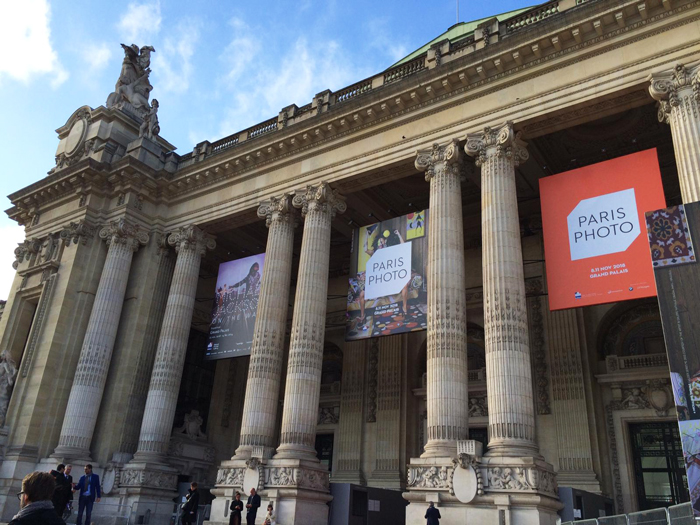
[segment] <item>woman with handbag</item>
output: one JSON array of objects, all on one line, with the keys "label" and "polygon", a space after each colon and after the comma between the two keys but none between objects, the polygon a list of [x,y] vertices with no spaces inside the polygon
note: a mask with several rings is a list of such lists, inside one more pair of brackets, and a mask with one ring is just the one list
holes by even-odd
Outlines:
[{"label": "woman with handbag", "polygon": [[241,525],[242,521],[242,513],[244,506],[241,496],[240,492],[236,492],[235,498],[232,502],[230,506],[230,510],[231,512],[230,516],[229,525]]}]

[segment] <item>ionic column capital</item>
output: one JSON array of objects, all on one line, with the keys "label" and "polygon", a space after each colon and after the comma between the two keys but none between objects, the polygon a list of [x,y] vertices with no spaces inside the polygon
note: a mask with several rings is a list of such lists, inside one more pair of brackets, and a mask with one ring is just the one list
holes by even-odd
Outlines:
[{"label": "ionic column capital", "polygon": [[140,246],[148,243],[149,239],[149,235],[137,225],[133,224],[122,218],[115,221],[111,221],[108,225],[102,228],[99,233],[100,238],[104,240],[109,247],[112,244],[124,244],[133,251],[136,252]]},{"label": "ionic column capital", "polygon": [[168,245],[175,247],[176,252],[180,253],[181,250],[190,250],[198,252],[200,256],[204,256],[207,250],[212,250],[217,246],[213,236],[205,232],[196,226],[192,225],[187,225],[176,230],[168,235]]},{"label": "ionic column capital", "polygon": [[458,139],[453,139],[443,146],[435,142],[431,149],[419,150],[416,153],[416,159],[414,164],[417,170],[425,173],[425,179],[428,182],[436,176],[442,173],[452,174],[461,176],[461,167],[462,159]]},{"label": "ionic column capital", "polygon": [[273,197],[261,202],[257,211],[258,218],[266,218],[266,226],[269,228],[273,222],[291,223],[295,227],[298,223],[298,214],[293,205],[294,193],[286,193],[278,197]]},{"label": "ionic column capital", "polygon": [[76,222],[72,222],[60,232],[60,237],[65,245],[83,243],[81,244],[86,244],[88,240],[94,237],[97,228],[83,220]]},{"label": "ionic column capital", "polygon": [[682,64],[678,64],[671,70],[653,74],[649,76],[650,83],[649,90],[651,96],[659,102],[659,107],[658,118],[660,122],[670,123],[670,116],[672,108],[677,108],[681,106],[681,99],[678,92],[692,89],[695,100],[700,101],[700,60],[687,65]]},{"label": "ionic column capital", "polygon": [[517,166],[529,158],[529,154],[526,149],[527,145],[521,138],[521,133],[514,131],[512,122],[508,121],[499,127],[495,128],[486,127],[482,132],[471,133],[467,135],[467,140],[465,146],[465,152],[471,156],[475,157],[476,165],[480,166],[489,159],[495,157],[504,157],[512,160],[515,166]]},{"label": "ionic column capital", "polygon": [[293,206],[300,209],[302,217],[306,217],[310,213],[318,211],[318,212],[329,213],[333,217],[338,213],[344,213],[347,208],[344,197],[339,194],[337,190],[332,189],[327,182],[320,182],[319,184],[313,185],[308,185],[305,190],[295,192],[292,202]]}]

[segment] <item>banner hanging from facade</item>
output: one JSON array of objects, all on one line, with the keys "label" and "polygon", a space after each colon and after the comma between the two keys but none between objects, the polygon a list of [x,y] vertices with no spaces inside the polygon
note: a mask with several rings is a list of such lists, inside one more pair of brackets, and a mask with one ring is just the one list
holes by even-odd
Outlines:
[{"label": "banner hanging from facade", "polygon": [[697,309],[700,304],[700,265],[698,265],[693,242],[700,238],[700,203],[692,203],[646,213],[646,229],[657,290],[665,343],[668,357],[672,389],[677,413],[690,497],[696,518],[700,516],[700,350],[700,316]]},{"label": "banner hanging from facade", "polygon": [[541,179],[540,192],[550,310],[557,310],[655,296],[656,292],[649,251],[644,234],[645,212],[666,206],[656,151],[652,149]]},{"label": "banner hanging from facade", "polygon": [[428,248],[428,210],[423,210],[356,229],[353,233],[352,249],[347,309],[346,340],[353,340],[427,329],[427,285],[425,280]]},{"label": "banner hanging from facade", "polygon": [[206,359],[211,360],[250,355],[252,343],[265,256],[265,253],[220,264],[218,275],[208,343],[206,353]]}]

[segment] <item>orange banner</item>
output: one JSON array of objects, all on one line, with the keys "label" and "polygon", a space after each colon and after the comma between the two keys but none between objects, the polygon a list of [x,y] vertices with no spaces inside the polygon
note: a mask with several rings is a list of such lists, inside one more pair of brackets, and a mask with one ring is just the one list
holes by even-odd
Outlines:
[{"label": "orange banner", "polygon": [[646,233],[645,212],[666,207],[656,150],[652,149],[541,179],[540,190],[550,310],[557,310],[655,296],[656,289]]}]

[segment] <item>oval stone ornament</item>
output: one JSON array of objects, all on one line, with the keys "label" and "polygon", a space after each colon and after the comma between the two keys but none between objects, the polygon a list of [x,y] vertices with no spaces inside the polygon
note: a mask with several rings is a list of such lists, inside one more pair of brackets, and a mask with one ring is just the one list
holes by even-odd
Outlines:
[{"label": "oval stone ornament", "polygon": [[477,494],[478,486],[477,476],[475,471],[470,465],[466,468],[456,467],[453,478],[453,487],[455,496],[461,503],[470,503]]},{"label": "oval stone ornament", "polygon": [[257,493],[259,489],[258,485],[260,480],[260,475],[258,469],[246,469],[243,481],[243,491],[248,494],[251,488],[255,488]]},{"label": "oval stone ornament", "polygon": [[66,154],[70,155],[76,151],[82,140],[86,126],[84,120],[78,118],[75,122],[71,128],[66,140],[65,149]]}]

